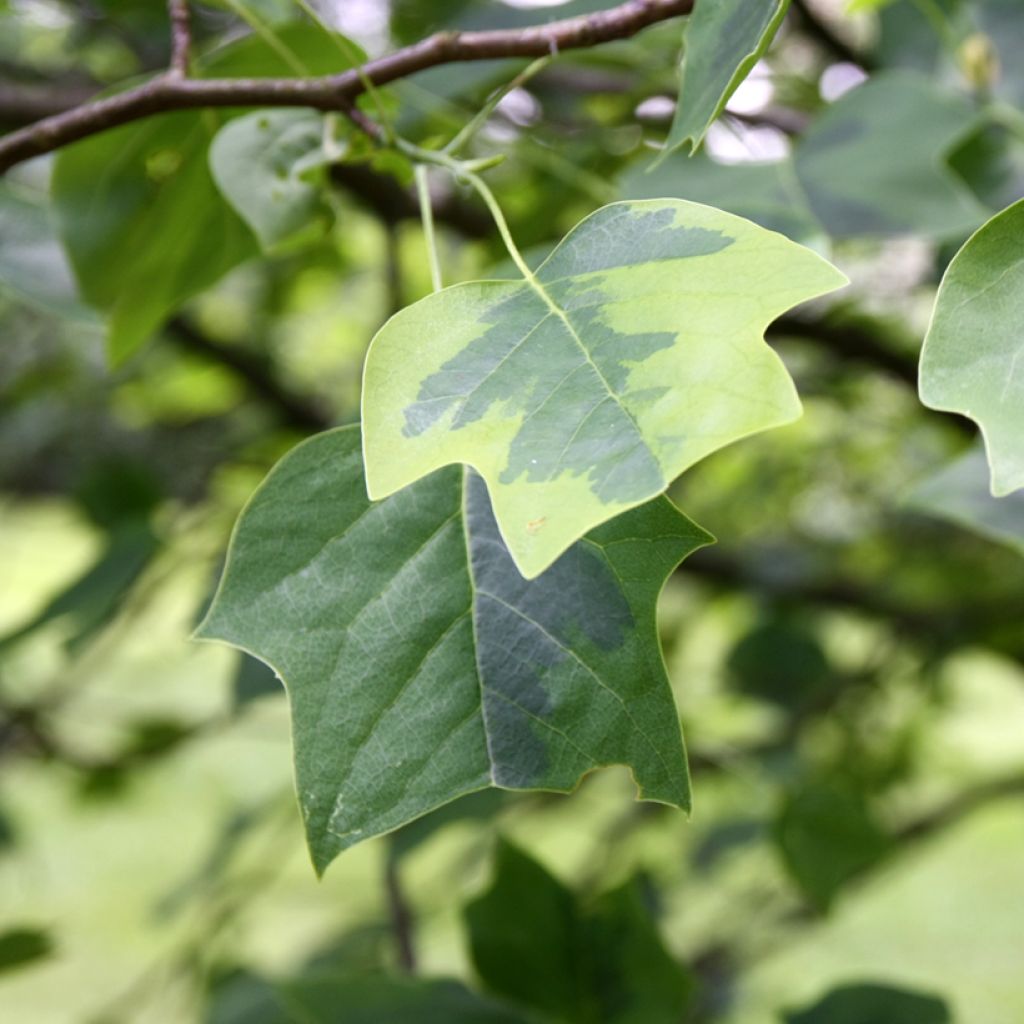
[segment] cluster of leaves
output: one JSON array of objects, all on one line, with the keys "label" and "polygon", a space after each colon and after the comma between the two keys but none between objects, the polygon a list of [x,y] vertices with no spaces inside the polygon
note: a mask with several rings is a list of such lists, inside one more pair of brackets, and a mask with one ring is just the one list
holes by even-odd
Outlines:
[{"label": "cluster of leaves", "polygon": [[[784,722],[753,755],[782,781],[777,807],[710,828],[697,861],[717,863],[753,838],[771,843],[802,905],[822,911],[894,853],[917,826],[879,814],[879,801],[914,775],[915,721],[875,731],[888,712],[876,684],[904,657],[926,674],[961,642],[1021,657],[1016,584],[998,550],[907,510],[945,517],[1019,550],[1024,546],[1020,296],[1024,291],[1024,154],[1015,50],[1024,22],[1009,2],[944,3],[941,37],[909,1],[878,5],[868,82],[826,103],[792,70],[811,31],[787,3],[700,2],[685,23],[681,81],[675,82],[680,23],[524,71],[517,60],[437,69],[365,97],[362,108],[387,126],[386,143],[365,139],[343,116],[293,108],[166,113],[83,140],[0,184],[0,271],[13,338],[20,320],[46,323],[43,355],[8,355],[4,399],[28,414],[40,393],[112,394],[118,415],[90,405],[94,433],[77,423],[84,401],[41,431],[36,461],[58,450],[86,452],[41,470],[12,445],[3,465],[17,489],[70,490],[105,540],[93,566],[0,640],[6,650],[61,622],[70,656],[87,648],[143,591],[176,543],[168,509],[212,507],[212,550],[241,490],[287,447],[238,520],[220,587],[198,635],[225,640],[269,665],[289,690],[299,804],[318,873],[342,851],[480,789],[571,791],[596,767],[627,764],[641,798],[690,809],[690,775],[654,616],[665,578],[711,539],[665,493],[729,543],[693,559],[695,577],[760,593],[724,664],[730,692]],[[499,844],[492,889],[466,910],[470,951],[483,997],[447,983],[311,974],[280,985],[231,976],[218,982],[223,1007],[254,992],[267,1020],[327,1020],[340,1002],[354,1019],[644,1021],[714,1018],[707,970],[685,971],[663,949],[638,880],[595,899],[573,895],[521,852]],[[233,17],[196,6],[197,76],[238,78],[332,73],[363,61],[363,51],[293,3],[235,4],[257,30],[239,37]],[[856,985],[788,1014],[791,1022],[949,1019],[940,999]],[[173,753],[195,732],[191,722],[140,721],[101,759],[77,758],[92,793],[116,790],[135,766]],[[537,15],[495,3],[393,4],[391,34],[397,46],[436,28],[528,25]],[[882,619],[901,648],[891,662],[837,665],[826,604]],[[941,274],[920,368],[923,403],[975,419],[986,446],[968,449],[943,419],[926,419],[904,392]],[[728,103],[749,72],[771,66],[777,104],[745,119]],[[932,470],[886,534],[863,527],[864,489],[890,510],[893,493]],[[887,282],[889,250],[911,235],[924,247],[929,266],[911,284]],[[160,40],[167,26],[146,5],[105,5],[129,39]],[[786,146],[776,159],[726,163],[730,142],[751,145],[759,130]],[[246,656],[236,662],[239,703],[279,687]],[[45,932],[9,932],[12,964],[48,955]],[[835,369],[844,352],[884,372],[870,394]],[[697,709],[688,712],[696,773],[717,753]],[[138,66],[93,56],[93,78],[115,80],[149,69],[142,46]],[[633,112],[680,86],[670,124],[643,122]],[[440,227],[415,229],[414,164]],[[811,424],[713,452],[800,416],[799,384]],[[896,329],[882,321],[914,288],[922,306]],[[986,600],[965,613],[950,579],[974,584]],[[690,622],[661,628],[670,668]],[[59,749],[20,708],[17,735]],[[425,244],[445,277],[458,283],[430,294]],[[145,424],[145,442],[124,436],[125,414]],[[816,729],[805,764],[790,747]],[[559,16],[611,6],[575,0]],[[935,537],[948,555],[940,573],[931,561]],[[864,252],[881,267],[865,288]],[[293,447],[296,435],[349,421]],[[480,179],[496,149],[508,158]],[[119,378],[98,365],[101,343]]]}]

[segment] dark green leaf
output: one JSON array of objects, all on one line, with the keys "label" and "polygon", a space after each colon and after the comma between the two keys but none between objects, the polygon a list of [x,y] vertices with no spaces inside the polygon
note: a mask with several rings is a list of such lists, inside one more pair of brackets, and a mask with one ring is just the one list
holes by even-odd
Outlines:
[{"label": "dark green leaf", "polygon": [[887,985],[864,983],[836,988],[812,1006],[800,1011],[788,1012],[785,1017],[786,1024],[951,1024],[952,1017],[946,1004],[941,998],[900,989]]},{"label": "dark green leaf", "polygon": [[328,976],[302,978],[280,986],[283,1000],[293,1011],[295,1019],[310,1024],[383,1024],[388,1021],[397,1024],[527,1024],[523,1017],[466,989],[458,982],[443,980],[423,980],[376,975],[362,977]]},{"label": "dark green leaf", "polygon": [[298,791],[314,862],[321,871],[339,851],[373,835],[389,831],[462,794],[485,788],[572,790],[584,773],[609,763],[629,764],[642,797],[686,807],[690,794],[680,733],[655,634],[656,595],[669,570],[709,538],[662,497],[594,531],[534,582],[522,579],[501,542],[481,479],[452,466],[374,505],[365,498],[359,432],[347,427],[321,435],[297,447],[277,466],[251,501],[237,526],[220,589],[199,635],[227,641],[267,661],[285,682],[292,705]]},{"label": "dark green leaf", "polygon": [[0,973],[20,968],[47,958],[53,953],[54,945],[50,934],[42,929],[26,927],[15,927],[0,933]]},{"label": "dark green leaf", "polygon": [[500,841],[496,850],[494,876],[490,889],[467,907],[466,914],[474,966],[488,988],[509,1000],[575,1024],[676,1024],[681,1018],[691,996],[691,981],[687,971],[667,954],[634,883],[605,894],[587,909],[580,906],[574,895],[538,863],[508,842]]},{"label": "dark green leaf", "polygon": [[889,840],[871,814],[862,795],[849,785],[830,782],[813,782],[788,795],[776,824],[776,838],[783,861],[793,879],[811,902],[821,909],[827,909],[845,884],[880,861],[889,849]]},{"label": "dark green leaf", "polygon": [[179,304],[212,284],[256,250],[250,232],[218,194],[207,166],[206,151],[213,134],[210,118],[184,112],[164,115],[98,135],[62,150],[54,165],[53,195],[61,232],[84,299],[109,314],[108,350],[116,364],[132,354]]},{"label": "dark green leaf", "polygon": [[708,128],[726,106],[727,101],[768,48],[788,9],[789,0],[698,0],[686,26],[679,99],[665,149],[667,154],[689,142],[692,152],[699,147]]}]

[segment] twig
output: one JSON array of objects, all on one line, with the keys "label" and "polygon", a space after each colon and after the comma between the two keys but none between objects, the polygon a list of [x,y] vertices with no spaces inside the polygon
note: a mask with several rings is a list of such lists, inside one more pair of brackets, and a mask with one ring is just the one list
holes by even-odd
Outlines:
[{"label": "twig", "polygon": [[0,138],[0,173],[19,163],[112,128],[161,113],[185,109],[242,106],[308,107],[322,110],[347,111],[369,82],[378,87],[439,65],[499,58],[538,57],[563,50],[584,48],[632,36],[645,27],[690,12],[695,0],[631,0],[604,11],[522,29],[473,32],[443,32],[368,63],[363,67],[324,77],[271,79],[192,79],[166,72],[140,86],[45,119]]},{"label": "twig", "polygon": [[171,55],[168,75],[184,79],[188,74],[192,41],[188,0],[168,0],[168,9],[171,25]]},{"label": "twig", "polygon": [[412,935],[413,920],[411,910],[405,898],[398,869],[398,859],[393,850],[389,850],[386,861],[385,872],[385,884],[389,915],[397,949],[398,964],[405,973],[414,973],[416,968],[416,958]]}]

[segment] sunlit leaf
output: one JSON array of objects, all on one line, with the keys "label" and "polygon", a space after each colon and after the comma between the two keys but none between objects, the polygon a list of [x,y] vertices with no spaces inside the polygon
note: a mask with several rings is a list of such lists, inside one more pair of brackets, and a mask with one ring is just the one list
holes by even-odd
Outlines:
[{"label": "sunlit leaf", "polygon": [[486,480],[501,533],[522,574],[536,576],[589,529],[662,492],[677,475],[704,456],[742,437],[795,419],[801,410],[793,385],[778,356],[763,343],[763,331],[773,319],[793,305],[841,286],[844,277],[816,254],[737,217],[694,203],[663,200],[611,204],[580,223],[537,270],[534,282],[474,282],[445,289],[401,311],[375,336],[366,361],[363,401],[368,488],[373,497],[385,497],[439,467],[458,461],[472,465]]},{"label": "sunlit leaf", "polygon": [[614,762],[630,765],[641,797],[686,807],[690,796],[681,733],[655,635],[656,595],[671,568],[710,538],[662,497],[594,531],[534,582],[521,578],[499,537],[482,480],[458,467],[444,469],[376,505],[365,498],[359,432],[348,427],[311,438],[284,458],[251,500],[236,529],[220,590],[198,635],[231,643],[270,663],[287,687],[292,707],[298,793],[314,863],[322,871],[338,852],[372,835],[387,832],[462,794],[485,788],[571,790],[588,771]]},{"label": "sunlit leaf", "polygon": [[689,142],[692,151],[698,148],[708,128],[725,107],[728,100],[768,48],[788,9],[789,0],[699,0],[686,26],[679,99],[665,148],[668,153]]},{"label": "sunlit leaf", "polygon": [[991,492],[1000,497],[1024,486],[1024,199],[991,219],[969,239],[948,267],[940,287],[931,324],[921,353],[920,390],[922,401],[931,408],[963,414],[977,422],[982,431],[991,468]]}]

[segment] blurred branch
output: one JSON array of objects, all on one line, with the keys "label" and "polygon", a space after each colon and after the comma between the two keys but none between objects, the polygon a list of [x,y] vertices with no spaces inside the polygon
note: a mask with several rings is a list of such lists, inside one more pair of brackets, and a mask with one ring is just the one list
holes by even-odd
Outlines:
[{"label": "blurred branch", "polygon": [[189,321],[177,316],[167,325],[167,335],[178,347],[197,354],[228,368],[244,380],[255,395],[277,410],[286,423],[303,432],[317,432],[329,428],[332,424],[331,418],[306,398],[295,394],[278,381],[269,362],[247,351],[219,343],[208,337]]},{"label": "blurred branch", "polygon": [[498,58],[544,56],[568,49],[586,48],[617,39],[628,38],[649,25],[690,12],[695,0],[628,0],[615,8],[528,28],[472,32],[442,32],[358,68],[325,77],[271,79],[189,79],[170,70],[133,89],[87,103],[29,125],[0,139],[0,171],[78,140],[159,113],[185,109],[248,106],[296,106],[350,113],[354,101],[371,84],[378,87],[438,65]]},{"label": "blurred branch", "polygon": [[860,52],[833,31],[829,23],[815,11],[812,5],[812,0],[792,0],[792,6],[798,17],[801,30],[825,51],[838,60],[855,64],[866,70],[872,70],[875,66],[874,60],[868,55]]},{"label": "blurred branch", "polygon": [[881,370],[916,389],[917,385],[917,358],[913,355],[905,355],[894,351],[880,342],[877,334],[866,327],[853,323],[842,323],[823,318],[810,319],[794,315],[783,315],[769,329],[769,338],[789,337],[821,345],[829,352],[851,361],[864,363]]},{"label": "blurred branch", "polygon": [[893,837],[898,842],[902,842],[923,839],[954,825],[989,803],[1013,796],[1024,796],[1024,771],[1017,771],[1003,776],[988,780],[961,792],[939,807],[896,830]]},{"label": "blurred branch", "polygon": [[416,958],[412,935],[413,917],[401,884],[399,872],[399,859],[395,854],[393,849],[389,848],[385,868],[385,884],[388,907],[392,930],[396,943],[399,967],[406,973],[413,973],[416,968]]},{"label": "blurred branch", "polygon": [[[739,589],[814,606],[846,608],[890,622],[902,634],[918,638],[945,649],[957,646],[966,639],[982,643],[985,631],[1014,626],[1019,622],[1019,613],[1002,602],[991,604],[967,600],[963,604],[943,607],[916,607],[894,600],[880,587],[866,587],[855,581],[834,576],[827,580],[768,578],[740,560],[708,547],[689,557],[679,571],[685,576],[700,577],[715,585],[731,589]],[[1024,663],[1024,646],[1016,645],[1011,649],[997,648]]]},{"label": "blurred branch", "polygon": [[[334,164],[330,169],[331,182],[353,194],[385,224],[394,224],[406,220],[419,220],[420,214],[416,197],[391,176],[374,171],[364,165],[352,164]],[[482,207],[467,203],[454,193],[446,193],[434,197],[434,218],[468,238],[487,238],[493,234],[493,224]]]},{"label": "blurred branch", "polygon": [[171,26],[171,55],[168,74],[184,78],[188,73],[192,41],[188,0],[168,0],[168,10]]}]

